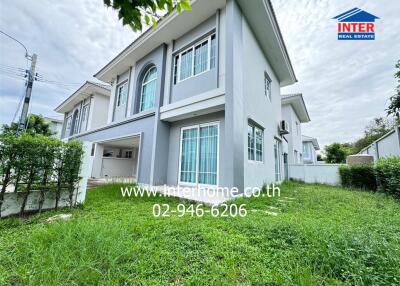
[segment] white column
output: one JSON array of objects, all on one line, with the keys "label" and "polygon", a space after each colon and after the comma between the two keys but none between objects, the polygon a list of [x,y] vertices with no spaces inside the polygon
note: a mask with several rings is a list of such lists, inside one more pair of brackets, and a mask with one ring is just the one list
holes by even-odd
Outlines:
[{"label": "white column", "polygon": [[84,141],[83,144],[84,153],[83,157],[82,162],[80,173],[81,180],[79,181],[79,185],[78,190],[76,196],[76,203],[79,204],[83,204],[85,201],[86,196],[87,182],[90,175],[91,170],[90,166],[91,156],[90,157],[92,143],[90,142]]},{"label": "white column", "polygon": [[95,148],[94,156],[93,161],[92,171],[91,176],[94,178],[99,178],[101,177],[101,173],[103,154],[104,148],[102,144],[96,143]]}]

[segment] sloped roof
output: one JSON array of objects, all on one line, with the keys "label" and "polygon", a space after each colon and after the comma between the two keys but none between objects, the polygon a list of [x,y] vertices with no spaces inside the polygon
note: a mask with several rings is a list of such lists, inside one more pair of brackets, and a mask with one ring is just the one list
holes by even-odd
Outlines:
[{"label": "sloped roof", "polygon": [[358,8],[354,8],[345,12],[334,17],[333,19],[337,19],[340,22],[374,22],[375,20],[380,18],[378,17]]},{"label": "sloped roof", "polygon": [[109,85],[91,81],[87,81],[59,105],[54,110],[59,113],[64,113],[70,111],[78,102],[87,97],[92,95],[94,93],[98,93],[106,96],[110,96],[111,91],[111,87]]},{"label": "sloped roof", "polygon": [[[226,0],[191,0],[192,11],[186,11],[178,15],[175,11],[162,18],[158,23],[157,29],[149,28],[145,31],[113,59],[97,72],[94,76],[98,79],[105,82],[111,82],[117,75],[126,71],[131,65],[145,56],[151,51],[163,44],[180,37],[188,32],[188,30],[196,28],[201,23],[208,19],[216,11],[226,6]],[[270,0],[236,0],[254,33],[276,74],[279,80],[281,86],[284,86],[295,83],[297,80],[278,25]]]},{"label": "sloped roof", "polygon": [[312,143],[315,150],[320,150],[319,144],[316,138],[310,137],[311,136],[302,135],[302,142],[310,142]]},{"label": "sloped roof", "polygon": [[301,93],[297,93],[293,94],[289,94],[283,95],[281,97],[281,104],[284,105],[291,105],[295,111],[301,123],[305,123],[311,121],[310,117],[309,116],[307,108],[302,95]]}]

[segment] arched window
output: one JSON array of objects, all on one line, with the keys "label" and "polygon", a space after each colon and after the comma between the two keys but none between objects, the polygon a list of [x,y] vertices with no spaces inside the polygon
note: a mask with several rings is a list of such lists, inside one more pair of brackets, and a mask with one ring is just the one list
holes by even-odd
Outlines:
[{"label": "arched window", "polygon": [[140,106],[140,112],[143,111],[153,108],[155,104],[156,87],[157,75],[157,71],[156,67],[152,67],[148,69],[143,78],[141,87]]}]

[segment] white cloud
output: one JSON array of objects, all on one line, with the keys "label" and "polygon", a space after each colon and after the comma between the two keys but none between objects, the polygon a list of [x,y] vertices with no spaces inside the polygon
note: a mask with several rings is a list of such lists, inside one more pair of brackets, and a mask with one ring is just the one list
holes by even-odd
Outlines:
[{"label": "white cloud", "polygon": [[[78,0],[68,1],[52,1],[48,0],[32,1],[17,0],[1,6],[0,13],[0,29],[12,35],[26,45],[30,53],[38,53],[38,60],[37,71],[47,79],[67,83],[78,83],[67,89],[35,81],[32,96],[31,112],[47,115],[62,117],[52,110],[87,79],[92,79],[92,75],[96,72],[131,42],[136,36],[130,28],[122,26],[114,11],[105,7],[101,0],[83,1]],[[1,101],[0,124],[10,123],[16,110],[21,93],[24,87],[24,82],[8,77],[0,73],[0,97]],[[0,35],[0,66],[12,66],[26,68],[27,63],[24,57],[24,50],[11,40]]]},{"label": "white cloud", "polygon": [[[394,91],[396,84],[393,75],[395,71],[394,66],[396,62],[400,57],[400,18],[397,14],[400,10],[400,2],[388,0],[380,1],[330,1],[326,0],[318,1],[294,1],[272,0],[292,63],[299,82],[294,85],[283,89],[283,93],[302,92],[308,107],[312,122],[303,125],[303,133],[312,136],[317,137],[322,145],[334,142],[352,141],[361,136],[364,128],[372,118],[385,115],[384,109],[387,105],[387,99]],[[336,21],[330,18],[355,7],[359,7],[381,18],[376,23],[376,41],[337,41]]]}]

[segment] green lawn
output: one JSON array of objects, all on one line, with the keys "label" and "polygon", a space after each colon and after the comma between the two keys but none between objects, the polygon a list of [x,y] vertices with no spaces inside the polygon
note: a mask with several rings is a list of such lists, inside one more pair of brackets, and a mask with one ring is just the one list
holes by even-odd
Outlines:
[{"label": "green lawn", "polygon": [[[246,217],[214,218],[209,214],[201,218],[188,216],[183,217],[155,218],[152,214],[153,203],[170,203],[173,208],[180,201],[169,198],[122,198],[118,186],[111,185],[91,190],[84,208],[61,212],[72,212],[73,217],[70,221],[46,224],[45,219],[56,212],[49,212],[27,219],[8,219],[0,221],[0,285],[180,285],[391,285],[400,285],[400,202],[382,194],[375,194],[318,185],[289,183],[281,186],[283,196],[296,198],[293,203],[280,204],[276,198],[261,198],[239,199],[235,203],[245,203],[249,213]],[[267,206],[279,206],[281,210],[278,216],[266,215]]]}]

